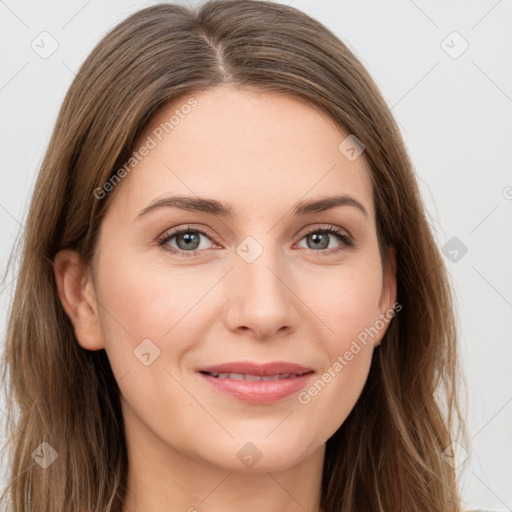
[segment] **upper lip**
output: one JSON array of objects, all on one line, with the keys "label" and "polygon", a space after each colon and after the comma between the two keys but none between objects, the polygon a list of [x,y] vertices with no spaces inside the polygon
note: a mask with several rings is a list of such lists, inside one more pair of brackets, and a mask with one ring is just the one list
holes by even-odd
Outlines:
[{"label": "upper lip", "polygon": [[261,376],[272,376],[282,374],[302,374],[312,372],[312,368],[306,367],[298,364],[286,362],[277,361],[262,364],[251,362],[232,362],[198,368],[198,372],[217,373],[230,373],[245,374]]}]

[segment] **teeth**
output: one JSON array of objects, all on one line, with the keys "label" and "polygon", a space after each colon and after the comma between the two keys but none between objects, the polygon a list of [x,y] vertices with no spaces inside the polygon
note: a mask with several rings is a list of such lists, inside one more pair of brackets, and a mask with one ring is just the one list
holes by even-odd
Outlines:
[{"label": "teeth", "polygon": [[261,376],[248,374],[230,373],[208,373],[212,376],[218,378],[227,378],[235,380],[260,381],[267,381],[283,379],[300,376],[298,374],[291,374],[287,373],[270,376]]}]

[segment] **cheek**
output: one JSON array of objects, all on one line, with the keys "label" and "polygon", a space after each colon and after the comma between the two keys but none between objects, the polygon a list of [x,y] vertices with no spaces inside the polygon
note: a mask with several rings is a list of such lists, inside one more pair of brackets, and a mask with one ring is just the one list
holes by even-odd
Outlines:
[{"label": "cheek", "polygon": [[322,330],[328,333],[332,342],[330,352],[345,350],[345,344],[375,324],[379,317],[379,303],[382,291],[382,277],[379,259],[362,256],[350,259],[338,266],[319,268],[308,271],[306,279],[301,278],[302,284],[300,294],[312,313],[323,326]]},{"label": "cheek", "polygon": [[[337,281],[332,275],[329,284],[329,293],[316,296],[317,313],[322,322],[317,322],[317,326],[323,333],[318,344],[325,356],[325,362],[314,381],[297,396],[300,406],[305,408],[311,429],[320,432],[322,437],[329,438],[344,422],[354,407],[360,396],[368,377],[374,348],[374,339],[378,332],[374,327],[379,317],[377,306],[380,295],[380,287],[375,286],[374,276],[362,275],[359,279],[354,274],[348,278],[340,275]],[[323,329],[324,324],[328,326],[329,330]]]},{"label": "cheek", "polygon": [[309,411],[310,421],[318,422],[317,428],[327,436],[332,435],[347,418],[357,401],[366,382],[371,364],[375,336],[382,333],[376,326],[381,327],[378,306],[381,293],[381,276],[380,259],[362,259],[334,267],[327,273],[325,268],[308,276],[307,285],[302,292],[303,296],[309,298],[308,305],[314,313],[315,323],[321,334],[319,344],[326,355],[324,366],[315,380],[297,396],[298,402]]},{"label": "cheek", "polygon": [[108,311],[103,317],[107,325],[111,326],[117,331],[129,332],[134,342],[141,337],[163,338],[186,319],[187,313],[197,304],[214,281],[213,276],[203,278],[195,277],[189,270],[160,265],[148,266],[146,261],[140,261],[136,258],[116,258],[105,255],[99,264],[99,271],[102,275],[101,300]]},{"label": "cheek", "polygon": [[[205,266],[204,270],[169,265],[161,261],[156,264],[137,254],[129,256],[104,250],[98,262],[98,281],[101,285],[99,297],[102,327],[106,349],[115,376],[121,378],[129,371],[156,367],[161,368],[179,367],[187,353],[196,347],[206,337],[209,326],[213,320],[211,311],[212,301],[222,303],[214,289],[220,274]],[[142,366],[139,357],[149,352],[149,356],[145,355],[146,360],[153,361],[149,367]]]},{"label": "cheek", "polygon": [[197,316],[201,309],[201,298],[213,284],[213,275],[200,283],[201,279],[197,277],[191,283],[191,274],[175,268],[150,266],[138,260],[116,254],[108,255],[105,251],[98,263],[98,279],[102,284],[99,301],[103,304],[101,319],[106,351],[113,372],[124,398],[141,418],[154,418],[157,423],[168,424],[171,420],[171,410],[161,406],[165,403],[174,403],[182,411],[192,408],[193,404],[173,377],[181,381],[181,376],[174,369],[179,368],[185,354],[203,339],[202,326]]}]

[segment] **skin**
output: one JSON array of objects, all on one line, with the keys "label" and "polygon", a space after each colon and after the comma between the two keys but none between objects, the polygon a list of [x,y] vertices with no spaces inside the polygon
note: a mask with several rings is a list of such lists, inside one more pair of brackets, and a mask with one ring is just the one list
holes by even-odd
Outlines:
[{"label": "skin", "polygon": [[[197,511],[221,512],[275,510],[291,512],[319,510],[322,467],[326,441],[342,424],[358,400],[368,375],[373,350],[381,341],[388,324],[378,331],[326,386],[306,404],[299,403],[296,394],[269,404],[252,404],[221,394],[198,375],[197,367],[232,361],[288,361],[311,367],[316,372],[312,384],[349,350],[355,338],[393,308],[396,297],[395,264],[384,273],[378,248],[371,183],[363,155],[351,162],[337,148],[347,134],[316,108],[293,96],[222,86],[192,95],[199,103],[117,186],[113,200],[101,226],[97,250],[90,268],[82,264],[78,252],[63,250],[55,257],[55,271],[60,299],[74,326],[78,344],[89,350],[105,349],[121,391],[130,467],[126,512]],[[138,214],[153,201],[172,194],[206,197],[230,203],[237,213],[232,219],[163,206],[136,220]],[[351,195],[367,209],[368,217],[351,205],[305,216],[291,216],[290,211],[297,201],[325,197],[334,193]],[[186,244],[177,237],[166,243],[181,254],[172,254],[154,241],[174,228],[187,229],[207,229],[212,236],[199,235],[198,255],[186,257]],[[334,234],[324,235],[319,248],[306,234],[327,225],[337,226],[353,238],[355,245],[347,248]],[[134,146],[139,149],[153,129],[187,101],[188,96],[175,101],[156,116]],[[161,353],[148,367],[133,354],[139,344],[149,337]],[[247,237],[253,237],[264,251],[250,264],[235,251]],[[249,441],[258,448],[262,458],[249,469],[236,455]]]}]

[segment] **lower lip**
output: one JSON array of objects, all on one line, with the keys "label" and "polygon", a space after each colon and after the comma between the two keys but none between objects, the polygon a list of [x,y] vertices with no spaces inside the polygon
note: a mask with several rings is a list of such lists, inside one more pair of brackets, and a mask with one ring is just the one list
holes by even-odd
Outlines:
[{"label": "lower lip", "polygon": [[305,386],[307,382],[314,374],[310,373],[295,377],[268,381],[254,381],[238,380],[226,378],[218,378],[205,374],[201,373],[199,374],[218,390],[234,397],[240,400],[257,404],[269,404],[284,398],[297,392]]}]

